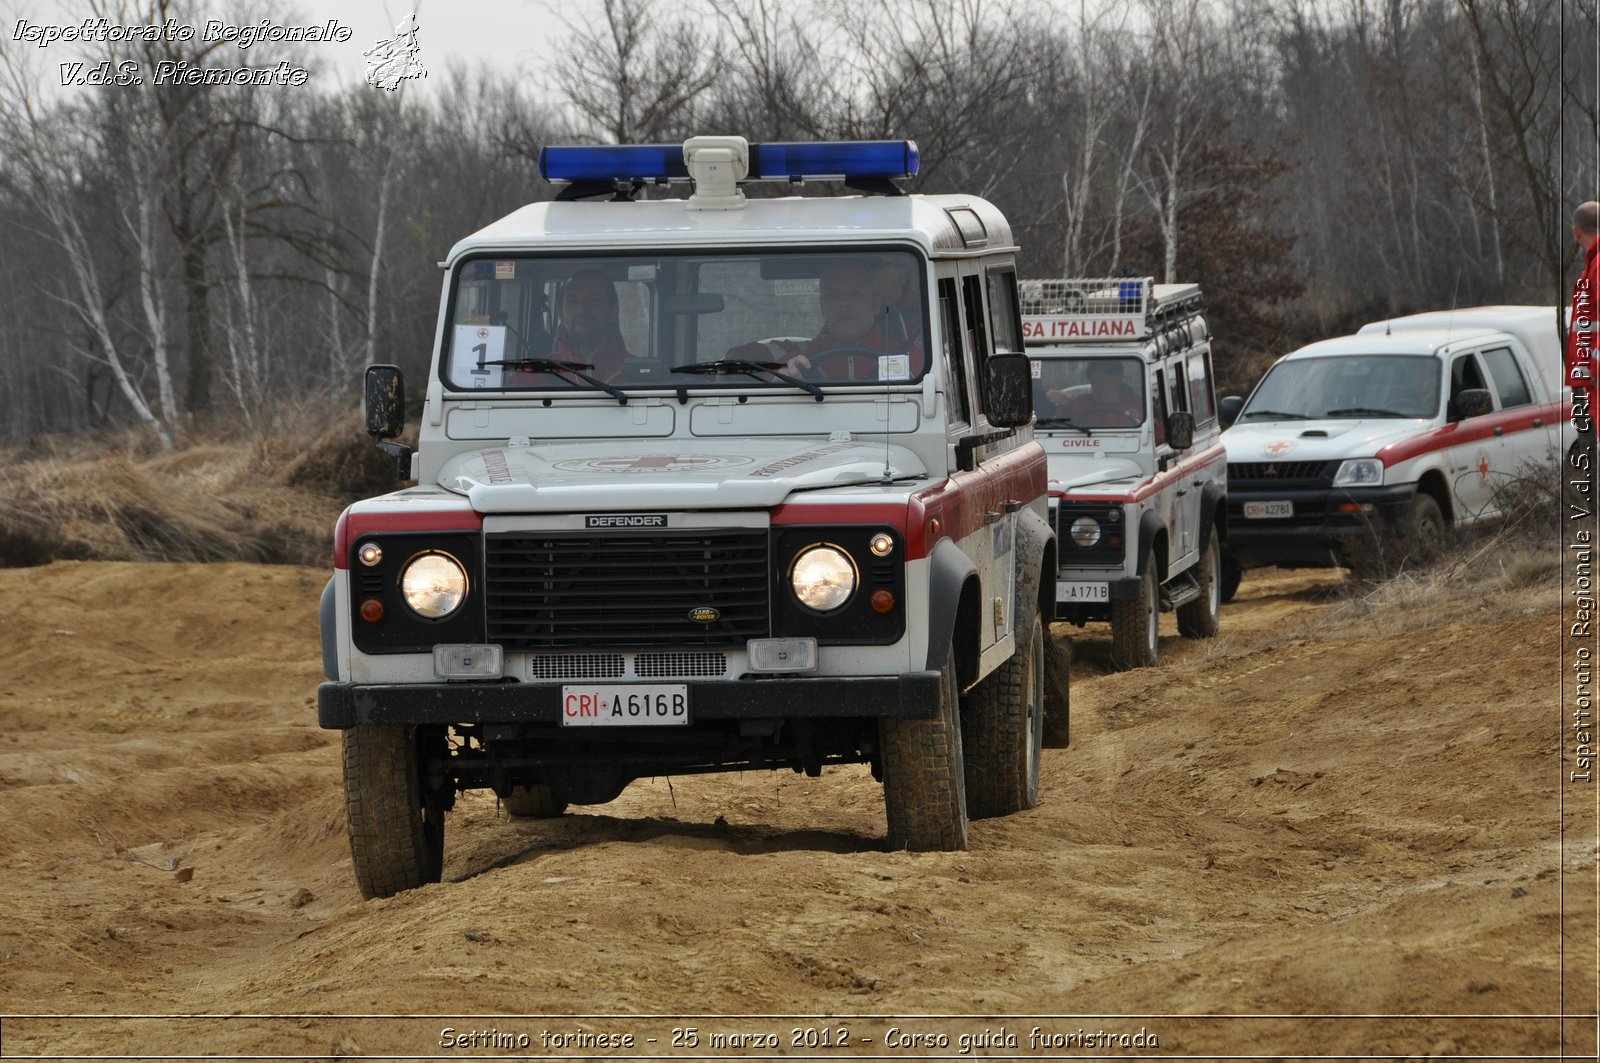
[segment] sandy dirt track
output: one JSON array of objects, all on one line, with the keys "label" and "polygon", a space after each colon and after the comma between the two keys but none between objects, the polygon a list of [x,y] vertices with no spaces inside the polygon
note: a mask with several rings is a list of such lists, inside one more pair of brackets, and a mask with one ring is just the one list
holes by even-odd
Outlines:
[{"label": "sandy dirt track", "polygon": [[[712,1058],[711,1032],[776,1034],[782,1046],[743,1055],[824,1058],[879,1054],[958,1056],[959,1033],[1021,1034],[1020,1048],[973,1052],[995,1056],[1558,1054],[1594,1052],[1594,1018],[1561,1020],[1564,943],[1566,1013],[1592,1012],[1594,937],[1593,913],[1562,916],[1562,879],[1593,889],[1595,852],[1560,847],[1559,587],[1368,615],[1328,601],[1333,575],[1251,574],[1211,643],[1185,643],[1164,616],[1161,669],[1107,675],[1105,628],[1054,630],[1074,645],[1073,747],[1047,751],[1039,809],[974,825],[968,853],[884,853],[881,791],[862,769],[639,781],[617,801],[548,821],[511,820],[488,794],[466,794],[449,817],[445,882],[386,900],[360,901],[344,836],[336,735],[315,726],[314,690],[321,677],[314,606],[326,573],[286,567],[60,563],[0,573],[0,633],[9,663],[0,675],[0,881],[8,909],[0,934],[0,1054],[334,1057],[586,1056],[596,1034],[635,1041],[612,1054]],[[1029,1029],[1155,1034],[1159,1046],[1028,1048]],[[963,1015],[889,1020],[672,1019],[677,1015]],[[531,1038],[530,1049],[442,1043],[444,1028]],[[845,1048],[797,1045],[792,1030],[846,1027]],[[118,1019],[111,1015],[242,1015],[226,1019]],[[672,1029],[691,1025],[700,1046],[671,1045]],[[541,1046],[542,1031],[589,1036]]]}]

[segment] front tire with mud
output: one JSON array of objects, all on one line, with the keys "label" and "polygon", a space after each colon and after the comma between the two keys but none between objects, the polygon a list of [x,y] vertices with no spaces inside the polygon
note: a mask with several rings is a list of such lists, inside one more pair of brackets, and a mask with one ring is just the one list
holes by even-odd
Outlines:
[{"label": "front tire with mud", "polygon": [[1220,610],[1222,599],[1221,551],[1215,529],[1208,535],[1208,544],[1195,568],[1195,578],[1200,591],[1200,596],[1178,607],[1176,611],[1179,632],[1185,638],[1209,638],[1216,635],[1220,626]]},{"label": "front tire with mud", "polygon": [[1159,658],[1158,624],[1159,606],[1156,559],[1153,552],[1146,555],[1138,595],[1134,599],[1113,601],[1112,606],[1112,665],[1117,671],[1156,666]]},{"label": "front tire with mud", "polygon": [[1005,815],[1037,806],[1044,718],[1044,625],[1038,611],[1033,611],[1024,629],[1016,631],[1016,651],[997,669],[978,683],[961,710],[969,814],[974,818]]},{"label": "front tire with mud", "polygon": [[967,848],[968,821],[958,684],[955,672],[955,649],[950,646],[940,673],[939,713],[932,719],[881,718],[879,725],[880,755],[888,825],[887,846],[892,851],[958,851]]},{"label": "front tire with mud", "polygon": [[364,898],[372,900],[441,880],[443,853],[443,807],[425,799],[422,783],[422,761],[427,750],[444,745],[436,734],[407,725],[364,724],[343,731],[343,764],[348,832],[357,883]]}]

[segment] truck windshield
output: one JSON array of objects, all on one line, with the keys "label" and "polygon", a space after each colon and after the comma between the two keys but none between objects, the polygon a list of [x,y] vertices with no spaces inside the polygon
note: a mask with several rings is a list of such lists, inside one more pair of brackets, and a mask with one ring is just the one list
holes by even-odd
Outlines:
[{"label": "truck windshield", "polygon": [[1138,358],[1061,356],[1057,357],[1035,357],[1032,362],[1034,401],[1038,427],[1114,428],[1135,427],[1143,424],[1146,418],[1144,365]]},{"label": "truck windshield", "polygon": [[680,253],[619,256],[474,257],[461,263],[454,276],[440,362],[443,383],[452,390],[568,390],[726,387],[795,390],[797,385],[913,382],[925,373],[926,277],[920,257],[910,251],[873,249],[709,254]]},{"label": "truck windshield", "polygon": [[1292,359],[1276,364],[1261,382],[1237,420],[1242,421],[1378,418],[1432,418],[1438,411],[1441,363],[1430,356],[1373,355]]}]

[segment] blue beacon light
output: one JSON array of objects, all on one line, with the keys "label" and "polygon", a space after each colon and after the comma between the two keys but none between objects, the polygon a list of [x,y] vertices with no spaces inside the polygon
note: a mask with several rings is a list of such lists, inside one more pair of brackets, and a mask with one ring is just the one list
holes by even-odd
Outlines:
[{"label": "blue beacon light", "polygon": [[[784,142],[749,145],[750,180],[789,180],[809,178],[891,178],[916,176],[920,168],[920,154],[914,141]],[[682,181],[690,179],[681,145],[583,145],[544,147],[539,154],[539,173],[551,182]]]}]

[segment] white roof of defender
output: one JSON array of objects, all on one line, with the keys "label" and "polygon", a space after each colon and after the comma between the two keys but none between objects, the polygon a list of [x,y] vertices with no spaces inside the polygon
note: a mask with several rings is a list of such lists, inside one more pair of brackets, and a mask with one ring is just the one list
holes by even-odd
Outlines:
[{"label": "white roof of defender", "polygon": [[1372,322],[1362,327],[1357,335],[1389,334],[1425,332],[1437,346],[1453,343],[1471,343],[1494,333],[1509,334],[1517,339],[1533,360],[1549,395],[1560,396],[1564,386],[1563,358],[1557,327],[1558,308],[1547,306],[1496,305],[1452,310],[1428,312]]},{"label": "white roof of defender", "polygon": [[845,196],[751,199],[741,210],[699,211],[688,209],[684,199],[613,202],[555,201],[528,204],[456,243],[444,264],[449,267],[465,254],[483,251],[632,249],[662,247],[750,246],[768,244],[827,244],[901,241],[916,244],[933,257],[1016,250],[1010,226],[999,210],[984,199],[963,195],[905,195],[897,196]]}]

